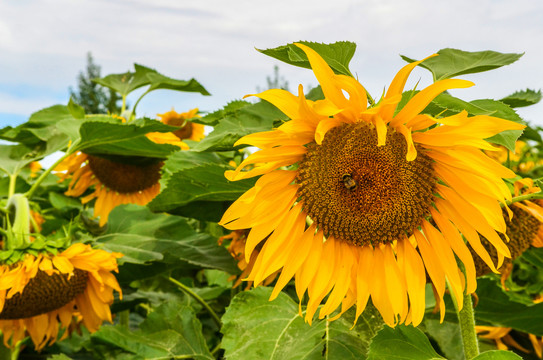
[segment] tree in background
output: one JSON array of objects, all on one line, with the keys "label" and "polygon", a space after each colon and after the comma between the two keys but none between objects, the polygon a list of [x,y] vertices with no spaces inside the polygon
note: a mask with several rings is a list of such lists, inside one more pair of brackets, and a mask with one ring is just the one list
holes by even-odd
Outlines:
[{"label": "tree in background", "polygon": [[266,77],[267,85],[263,90],[258,86],[257,87],[257,92],[261,92],[265,90],[272,89],[281,89],[289,91],[289,86],[288,82],[284,77],[280,75],[279,70],[279,66],[275,65],[274,67],[273,78],[272,76],[268,76]]},{"label": "tree in background", "polygon": [[105,88],[98,84],[97,84],[91,80],[102,76],[100,74],[101,68],[99,65],[95,64],[91,52],[87,52],[87,62],[86,71],[81,71],[77,77],[78,84],[76,91],[71,87],[69,88],[70,94],[74,102],[78,104],[84,108],[86,113],[99,114],[103,114],[112,113],[119,114],[121,109],[118,103],[121,99],[119,95],[110,89]]}]

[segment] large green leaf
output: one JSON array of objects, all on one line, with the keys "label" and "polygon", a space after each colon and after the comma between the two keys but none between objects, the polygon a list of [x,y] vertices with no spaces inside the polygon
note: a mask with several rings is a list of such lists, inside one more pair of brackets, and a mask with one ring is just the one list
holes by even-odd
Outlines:
[{"label": "large green leaf", "polygon": [[155,72],[155,70],[140,65],[134,64],[136,72],[128,72],[120,74],[112,74],[105,77],[92,80],[96,83],[109,88],[117,92],[122,96],[126,96],[133,91],[150,83],[149,79],[147,77],[147,73]]},{"label": "large green leaf", "polygon": [[20,125],[15,128],[7,127],[0,131],[0,138],[6,140],[22,143],[31,146],[43,142],[49,141],[54,138],[63,137],[66,143],[68,140],[64,132],[61,131],[57,125],[61,122],[66,121],[73,123],[80,124],[82,119],[76,119],[72,114],[69,107],[62,105],[55,105],[33,113],[30,117],[28,121]]},{"label": "large green leaf", "polygon": [[[213,215],[206,220],[218,221],[228,204],[237,198],[255,184],[255,179],[250,179],[231,182],[224,177],[224,172],[231,168],[220,159],[216,154],[208,153],[198,153],[191,151],[182,151],[174,154],[166,161],[163,170],[164,174],[161,182],[162,192],[147,205],[155,212],[167,212],[201,219],[201,216],[194,216],[193,210],[197,212],[202,210],[202,204],[204,209],[204,214]],[[185,207],[190,204],[190,207]]]},{"label": "large green leaf", "polygon": [[119,123],[118,120],[112,123],[112,118],[105,118],[102,120],[86,121],[80,128],[80,141],[77,146],[77,150],[84,150],[85,153],[99,155],[111,155],[140,156],[161,158],[165,158],[174,151],[180,150],[178,146],[166,144],[157,144],[147,138],[144,135],[150,132],[166,132],[174,129],[155,120],[147,119],[140,119],[131,123]]},{"label": "large green leaf", "polygon": [[[231,150],[237,140],[243,136],[257,132],[268,131],[272,129],[275,122],[283,121],[288,119],[285,115],[274,106],[264,100],[254,104],[243,106],[239,103],[227,106],[221,113],[213,112],[210,122],[216,124],[213,131],[192,148],[196,151],[226,151]],[[221,114],[225,116],[219,120],[217,119]]]},{"label": "large green leaf", "polygon": [[[510,107],[506,104],[500,101],[489,99],[482,99],[466,102],[447,93],[439,94],[423,112],[430,115],[451,116],[465,110],[471,115],[488,115],[516,122],[523,123],[522,118]],[[514,152],[515,147],[515,143],[522,133],[522,130],[507,130],[491,137],[485,140],[498,145],[502,145]]]},{"label": "large green leaf", "polygon": [[117,92],[123,96],[127,95],[133,91],[146,85],[150,85],[147,92],[159,89],[166,89],[189,92],[198,92],[204,95],[211,95],[196,79],[191,79],[187,81],[174,79],[163,75],[151,68],[138,64],[134,64],[135,72],[128,72],[121,74],[114,74],[98,79],[93,79],[94,82],[107,87]]},{"label": "large green leaf", "polygon": [[17,174],[25,166],[32,162],[42,158],[47,155],[59,149],[47,149],[47,143],[40,143],[29,147],[23,144],[15,145],[0,145],[0,170],[1,170],[8,174]]},{"label": "large green leaf", "polygon": [[105,344],[113,348],[119,348],[122,352],[131,354],[133,359],[161,360],[170,359],[215,359],[210,353],[202,332],[202,326],[191,308],[176,301],[169,301],[155,309],[140,326],[138,331],[130,331],[127,327],[119,325],[115,326],[104,326],[91,336],[93,343]]},{"label": "large green leaf", "polygon": [[[507,105],[499,101],[488,99],[473,100],[470,103],[476,106],[492,112],[491,116],[500,118],[520,123],[524,123],[523,122],[519,115],[511,108]],[[498,145],[502,145],[514,152],[515,150],[515,143],[522,133],[522,130],[507,130],[493,136],[485,140]]]},{"label": "large green leaf", "polygon": [[382,325],[377,313],[373,312],[363,314],[353,329],[353,313],[345,314],[339,319],[331,322],[326,319],[315,321],[311,326],[305,323],[303,318],[298,315],[298,305],[287,295],[282,293],[273,301],[269,301],[272,289],[263,287],[258,288],[238,294],[231,302],[223,318],[223,336],[222,346],[225,350],[225,357],[230,360],[245,359],[258,360],[262,359],[271,360],[278,360],[339,359],[365,359],[368,346],[372,337]]},{"label": "large green leaf", "polygon": [[542,98],[541,90],[536,91],[529,89],[525,89],[527,90],[518,91],[504,98],[500,99],[500,101],[508,105],[513,108],[522,107],[533,105],[537,104]]},{"label": "large green leaf", "polygon": [[225,106],[223,108],[207,114],[200,118],[195,118],[193,121],[201,124],[213,126],[217,125],[220,120],[229,116],[234,116],[237,112],[239,110],[244,107],[252,105],[249,101],[239,100],[235,100],[230,102]]},{"label": "large green leaf", "polygon": [[432,360],[445,359],[436,353],[426,335],[420,330],[411,326],[398,325],[394,329],[389,327],[384,327],[373,339],[370,345],[367,360],[401,359],[408,360]]},{"label": "large green leaf", "polygon": [[[303,41],[297,42],[303,44],[313,49],[323,58],[336,74],[340,74],[352,76],[349,68],[349,64],[356,50],[356,44],[352,42],[344,41],[328,44]],[[311,68],[310,64],[303,50],[292,43],[285,45],[270,49],[258,50],[262,53],[289,64],[305,68]]]},{"label": "large green leaf", "polygon": [[539,336],[543,336],[543,303],[538,304],[534,304],[530,306],[512,301],[504,292],[501,288],[498,283],[488,278],[479,278],[478,283],[477,293],[479,300],[475,310],[475,314],[476,320],[490,323],[495,326],[509,327]]},{"label": "large green leaf", "polygon": [[172,174],[167,181],[166,186],[158,196],[153,199],[149,206],[153,211],[169,211],[196,201],[211,201],[215,202],[232,201],[236,199],[254,185],[254,180],[246,180],[231,182],[224,177],[224,173],[229,167],[224,165],[216,164],[204,164],[191,169],[181,170]]},{"label": "large green leaf", "polygon": [[503,350],[495,350],[491,351],[487,351],[480,354],[471,360],[522,360],[522,358],[518,355],[512,352]]},{"label": "large green leaf", "polygon": [[160,261],[172,264],[182,261],[199,267],[220,269],[233,274],[238,272],[231,256],[226,249],[217,245],[217,239],[205,233],[196,233],[184,218],[162,214],[155,214],[145,207],[134,205],[122,205],[115,208],[109,215],[107,232],[95,240],[109,250],[123,253],[124,257],[118,260],[122,263],[144,264],[155,261]]},{"label": "large green leaf", "polygon": [[193,78],[187,81],[185,80],[178,80],[167,77],[158,73],[148,73],[147,76],[150,82],[150,86],[148,90],[149,91],[160,89],[165,89],[188,92],[198,92],[204,95],[211,95],[200,83]]},{"label": "large green leaf", "polygon": [[439,347],[448,360],[465,360],[461,335],[458,323],[453,323],[448,321],[440,322],[439,319],[433,319],[428,316],[425,316],[424,323],[426,329],[426,333],[439,345]]},{"label": "large green leaf", "polygon": [[[506,53],[501,53],[493,51],[468,52],[456,49],[446,48],[438,51],[439,56],[433,57],[424,61],[419,66],[423,67],[432,72],[435,81],[451,78],[461,75],[487,71],[498,68],[502,66],[510,64],[518,60],[524,54]],[[400,55],[406,62],[412,62],[417,61],[406,56]]]}]

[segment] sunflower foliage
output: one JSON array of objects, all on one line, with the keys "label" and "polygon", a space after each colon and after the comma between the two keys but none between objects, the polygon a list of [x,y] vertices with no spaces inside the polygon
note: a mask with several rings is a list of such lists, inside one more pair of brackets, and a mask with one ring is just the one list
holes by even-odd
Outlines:
[{"label": "sunflower foliage", "polygon": [[[423,319],[414,327],[407,318],[384,319],[383,301],[373,292],[363,312],[348,302],[349,293],[340,294],[344,305],[308,319],[308,314],[319,313],[337,293],[321,290],[321,302],[312,310],[314,293],[298,292],[303,273],[287,279],[281,276],[289,264],[281,264],[259,276],[259,251],[265,254],[268,236],[256,249],[255,257],[245,255],[251,241],[250,220],[231,231],[220,225],[240,197],[248,207],[266,175],[233,180],[233,170],[257,152],[239,139],[259,133],[268,134],[292,122],[288,106],[276,107],[276,99],[262,95],[263,101],[233,100],[214,112],[202,113],[197,109],[157,110],[157,119],[138,117],[138,105],[150,91],[161,90],[210,94],[196,79],[177,80],[137,63],[133,70],[93,80],[119,95],[124,105],[118,114],[89,114],[72,100],[37,111],[24,124],[0,128],[0,235],[1,239],[0,262],[0,330],[3,340],[0,356],[42,359],[383,359],[465,359],[453,286],[436,298],[429,269],[418,300],[424,304]],[[515,124],[484,139],[498,149],[488,161],[499,162],[516,174],[505,183],[513,198],[525,196],[518,209],[509,201],[515,217],[528,214],[529,220],[510,228],[509,239],[520,238],[524,244],[513,260],[505,260],[500,274],[478,274],[474,300],[475,325],[508,329],[507,338],[480,338],[480,351],[471,359],[541,359],[543,328],[543,280],[540,269],[543,265],[543,219],[539,178],[543,177],[543,141],[539,127],[522,118],[515,109],[537,104],[541,99],[541,90],[505,89],[502,99],[462,100],[460,91],[440,91],[419,112],[434,119],[495,117]],[[470,52],[447,48],[418,64],[436,82],[468,75],[478,82],[486,81],[482,73],[518,62],[522,55],[490,51]],[[284,63],[315,71],[311,50],[325,62],[341,84],[351,81],[356,70],[349,67],[357,46],[349,41],[330,44],[300,42],[258,51]],[[38,282],[37,276],[61,279],[69,288],[75,281],[74,269],[86,274],[83,288],[59,305],[63,309],[76,297],[91,294],[66,313],[53,308],[22,318],[4,315],[12,307],[39,293],[38,303],[46,303],[59,288]],[[402,113],[424,89],[401,90],[391,116]],[[329,83],[297,96],[316,103],[329,96]],[[366,89],[369,106],[387,105],[376,90]],[[96,308],[99,323],[92,322],[84,301]],[[470,190],[468,195],[491,193],[491,187]],[[296,171],[301,164],[278,165],[283,170]],[[27,269],[25,281],[15,277],[16,269]],[[301,231],[319,226],[309,218]],[[392,292],[393,285],[385,290],[390,298],[407,295]],[[451,254],[453,259],[461,265],[467,258]],[[24,268],[31,258],[42,263]],[[347,174],[345,186],[352,186],[354,180]],[[137,99],[132,92],[143,88],[143,94]],[[258,171],[258,164],[249,164],[248,171]],[[347,289],[340,278],[333,285]],[[408,64],[416,61],[411,57],[401,56]],[[99,269],[98,260],[111,265]],[[270,201],[283,195],[271,192]],[[90,256],[77,258],[77,250]],[[251,287],[256,275],[260,285]],[[128,99],[134,106],[126,110]]]}]

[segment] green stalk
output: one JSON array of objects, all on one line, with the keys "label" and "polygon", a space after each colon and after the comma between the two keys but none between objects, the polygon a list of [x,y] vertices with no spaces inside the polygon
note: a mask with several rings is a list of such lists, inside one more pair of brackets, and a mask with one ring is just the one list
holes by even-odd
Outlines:
[{"label": "green stalk", "polygon": [[539,192],[537,193],[533,193],[522,195],[517,196],[512,198],[512,200],[506,201],[506,204],[509,205],[516,202],[534,199],[543,199],[543,192]]},{"label": "green stalk", "polygon": [[13,174],[10,174],[9,177],[9,187],[8,198],[10,198],[14,195],[16,186],[17,173]]},{"label": "green stalk", "polygon": [[4,249],[12,249],[21,248],[30,243],[30,210],[28,200],[23,194],[15,194],[8,199],[8,210],[13,211],[15,215],[11,227],[11,232],[14,236],[8,236],[5,241]]},{"label": "green stalk", "polygon": [[132,109],[132,113],[135,117],[136,111],[137,106],[144,96],[150,92],[150,90],[148,90],[145,92],[139,97],[134,106]]},{"label": "green stalk", "polygon": [[[466,360],[470,360],[479,355],[479,346],[477,336],[475,329],[475,324],[472,300],[471,298],[471,294],[465,294],[463,298],[463,307],[461,311],[458,311],[458,307],[455,301],[453,300],[459,321],[464,350],[464,353]],[[454,299],[454,296],[450,297]]]},{"label": "green stalk", "polygon": [[27,197],[27,198],[31,198],[33,194],[38,188],[48,175],[64,160],[74,152],[72,151],[67,151],[63,156],[59,158],[56,162],[43,172],[40,176],[34,183],[30,189],[23,195]]},{"label": "green stalk", "polygon": [[215,312],[209,305],[209,304],[198,295],[194,292],[191,289],[175,279],[171,278],[173,277],[168,277],[168,280],[177,286],[183,291],[192,297],[202,305],[210,314],[214,321],[220,329],[222,327],[222,323],[219,317]]}]

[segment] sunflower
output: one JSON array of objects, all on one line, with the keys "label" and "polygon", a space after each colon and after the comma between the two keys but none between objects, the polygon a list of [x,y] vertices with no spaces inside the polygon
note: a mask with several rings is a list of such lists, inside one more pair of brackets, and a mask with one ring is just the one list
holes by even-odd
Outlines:
[{"label": "sunflower", "polygon": [[189,150],[189,146],[181,140],[187,140],[200,141],[204,136],[204,125],[194,123],[188,120],[190,119],[200,117],[198,114],[198,108],[196,108],[184,113],[177,113],[173,108],[171,111],[161,114],[157,114],[161,122],[168,125],[181,127],[179,129],[170,133],[151,133],[146,135],[156,143],[173,143],[173,141],[179,141],[178,145],[184,150]]},{"label": "sunflower", "polygon": [[[252,271],[260,250],[258,246],[253,252],[249,260],[245,259],[245,248],[248,232],[247,230],[234,230],[230,234],[220,237],[217,242],[221,246],[225,240],[230,240],[230,243],[228,247],[228,251],[237,262],[237,266],[242,272],[236,280],[233,286],[234,288],[240,285],[242,281],[246,278],[248,274]],[[266,286],[272,283],[278,275],[279,271],[275,272],[262,281],[262,285]],[[248,281],[245,288],[248,289],[252,286],[252,282]],[[233,274],[232,279],[237,278]]]},{"label": "sunflower", "polygon": [[[283,90],[271,89],[255,95],[276,106],[291,119],[276,129],[244,136],[235,145],[248,144],[262,149],[248,156],[235,170],[226,171],[225,176],[232,181],[262,175],[253,187],[240,197],[223,215],[220,224],[230,230],[250,228],[244,254],[248,260],[259,243],[263,244],[248,279],[258,285],[275,271],[282,270],[269,300],[274,299],[293,276],[297,294],[301,300],[308,293],[305,320],[310,323],[319,308],[318,318],[326,318],[341,307],[339,315],[356,304],[356,318],[362,313],[370,297],[386,323],[392,326],[401,323],[419,325],[425,310],[425,282],[428,273],[443,318],[445,311],[443,299],[446,281],[460,308],[464,292],[473,293],[476,287],[474,260],[462,238],[461,233],[493,271],[497,271],[481,241],[479,233],[498,250],[498,267],[511,253],[497,234],[507,231],[500,206],[512,197],[502,179],[516,176],[513,172],[488,158],[480,149],[494,149],[485,139],[505,130],[522,129],[523,125],[486,115],[469,117],[465,111],[449,117],[435,118],[421,113],[434,97],[447,89],[473,86],[470,81],[451,79],[438,81],[414,95],[401,110],[398,106],[408,75],[423,60],[412,63],[401,69],[378,104],[368,108],[366,91],[359,82],[348,76],[336,75],[321,57],[309,47],[297,44],[306,54],[326,98],[317,102],[306,101],[301,84],[297,96]],[[458,266],[455,254],[465,267],[465,280]]]},{"label": "sunflower", "polygon": [[74,316],[82,318],[82,322],[90,332],[97,331],[103,321],[112,322],[110,306],[113,301],[113,289],[121,294],[121,290],[112,271],[118,272],[116,259],[123,255],[116,253],[109,253],[103,250],[96,250],[87,245],[76,243],[56,255],[50,254],[31,255],[27,254],[20,262],[9,265],[0,265],[0,331],[4,334],[4,345],[13,347],[28,334],[31,338],[37,350],[56,342],[60,329],[67,329],[72,322]]},{"label": "sunflower", "polygon": [[[511,334],[512,328],[505,327],[483,326],[475,326],[475,330],[480,338],[495,340],[496,347],[500,350],[507,350],[510,348],[514,348],[525,353],[532,353],[532,351],[519,344]],[[538,339],[535,335],[515,332],[516,335],[528,338],[532,344],[533,350],[537,357],[541,359],[543,355],[543,339]]]},{"label": "sunflower", "polygon": [[[521,255],[531,247],[543,247],[543,204],[541,200],[526,201],[516,202],[511,205],[510,209],[513,214],[511,219],[505,209],[501,212],[507,225],[506,234],[509,239],[508,246],[511,254],[511,258],[506,259],[500,269],[501,273],[501,284],[506,290],[505,281],[510,275],[513,269],[512,261]],[[525,178],[515,182],[514,187],[514,195],[517,196],[540,192],[539,188],[533,185],[533,180],[529,178]],[[491,272],[487,265],[478,258],[476,258],[475,263],[477,276],[481,276]],[[487,243],[482,243],[493,260],[497,262],[497,256],[496,249]],[[503,235],[500,236],[505,239]]]},{"label": "sunflower", "polygon": [[[152,158],[123,156],[119,156],[112,159],[78,152],[68,157],[55,169],[61,181],[71,179],[65,194],[69,196],[78,197],[84,194],[90,187],[94,186],[94,191],[80,200],[84,204],[96,199],[94,207],[94,216],[100,218],[99,225],[103,226],[107,222],[109,213],[118,205],[131,203],[141,205],[147,205],[160,191],[160,184],[162,161]],[[163,123],[174,126],[184,125],[180,129],[170,133],[153,132],[145,135],[154,143],[175,145],[183,149],[189,149],[182,139],[200,140],[203,135],[203,126],[189,122],[182,124],[177,121],[184,119],[195,117],[198,109],[194,109],[186,113],[178,114],[173,111],[163,114],[158,114]]]}]

